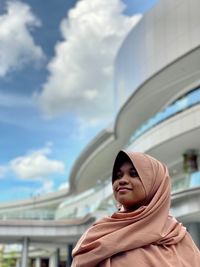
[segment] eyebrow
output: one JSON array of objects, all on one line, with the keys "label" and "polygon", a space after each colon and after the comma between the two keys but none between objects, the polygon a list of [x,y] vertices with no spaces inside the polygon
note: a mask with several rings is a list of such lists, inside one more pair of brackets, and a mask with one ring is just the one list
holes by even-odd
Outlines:
[{"label": "eyebrow", "polygon": [[[135,167],[133,165],[130,169],[130,170],[134,170],[137,171]],[[119,167],[116,171],[116,172],[121,171],[121,167],[123,166]]]}]

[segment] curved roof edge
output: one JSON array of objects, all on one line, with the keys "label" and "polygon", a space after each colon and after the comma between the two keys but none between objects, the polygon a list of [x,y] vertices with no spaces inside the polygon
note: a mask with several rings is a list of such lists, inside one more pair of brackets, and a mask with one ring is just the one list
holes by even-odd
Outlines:
[{"label": "curved roof edge", "polygon": [[[138,121],[135,129],[162,108],[168,105],[168,103],[174,100],[184,92],[180,88],[171,94],[167,94],[167,88],[172,86],[176,83],[180,82],[180,79],[186,80],[191,75],[195,74],[200,73],[200,68],[199,64],[200,56],[200,45],[199,45],[190,51],[171,62],[155,73],[150,77],[149,77],[139,85],[122,106],[119,111],[116,118],[114,125],[114,132],[117,138],[122,135],[120,131],[123,127],[124,115],[131,106],[133,106],[133,102],[135,102],[139,99],[140,101],[143,96],[144,98],[143,114],[145,111],[147,115],[144,119],[141,115],[141,120]],[[157,106],[156,111],[151,114],[147,110],[151,101]],[[156,93],[162,93],[165,100],[160,102],[161,104],[157,103],[156,97]],[[131,113],[138,115],[136,111]],[[185,62],[190,63],[189,67]],[[145,93],[148,91],[148,98]],[[140,113],[141,111],[141,101],[140,103]],[[152,110],[156,107],[151,106]],[[190,88],[189,88],[184,91],[187,92]],[[146,98],[149,100],[145,103]],[[163,94],[163,92],[166,93],[166,95]]]},{"label": "curved roof edge", "polygon": [[88,158],[92,157],[93,153],[95,153],[96,149],[102,145],[103,145],[103,143],[110,139],[113,135],[113,127],[111,126],[104,129],[87,145],[83,150],[79,156],[76,160],[73,166],[69,177],[70,185],[70,191],[71,193],[76,191],[76,176],[79,171],[88,159]]},{"label": "curved roof edge", "polygon": [[38,206],[41,206],[50,205],[50,203],[55,202],[57,202],[56,203],[61,201],[69,195],[68,189],[63,189],[55,192],[47,193],[43,195],[36,196],[31,198],[17,201],[13,201],[4,203],[0,203],[0,210],[7,209],[23,208],[26,209],[34,205],[34,208]]}]

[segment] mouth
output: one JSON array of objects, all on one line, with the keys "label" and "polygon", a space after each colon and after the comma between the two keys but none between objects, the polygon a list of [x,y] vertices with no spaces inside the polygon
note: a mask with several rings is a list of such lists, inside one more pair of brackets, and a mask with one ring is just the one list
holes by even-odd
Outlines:
[{"label": "mouth", "polygon": [[117,189],[117,192],[124,192],[131,191],[133,189],[125,187],[121,187]]}]

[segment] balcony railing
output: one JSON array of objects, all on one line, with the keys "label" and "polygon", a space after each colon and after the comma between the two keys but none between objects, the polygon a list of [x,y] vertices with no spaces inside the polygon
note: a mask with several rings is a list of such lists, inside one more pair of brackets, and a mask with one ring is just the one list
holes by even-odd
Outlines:
[{"label": "balcony railing", "polygon": [[82,193],[76,196],[71,196],[66,200],[62,203],[60,205],[56,211],[55,216],[56,219],[71,218],[77,218],[86,216],[87,214],[95,212],[101,205],[105,199],[112,195],[112,187],[110,183],[110,178],[106,181],[97,183],[97,186]]},{"label": "balcony railing", "polygon": [[167,119],[191,107],[200,103],[200,88],[194,89],[196,90],[191,91],[187,94],[181,98],[177,100],[172,104],[167,107],[162,111],[158,113],[154,116],[151,118],[139,128],[134,132],[130,139],[129,144],[130,144],[134,141],[140,136],[155,126]]},{"label": "balcony railing", "polygon": [[13,220],[17,219],[24,220],[53,220],[55,216],[55,211],[53,210],[38,209],[34,209],[32,210],[25,210],[7,211],[0,211],[0,220]]},{"label": "balcony railing", "polygon": [[179,178],[173,180],[172,183],[172,193],[180,192],[181,191],[192,188],[199,187],[200,187],[200,171],[199,171],[189,174],[185,174]]}]

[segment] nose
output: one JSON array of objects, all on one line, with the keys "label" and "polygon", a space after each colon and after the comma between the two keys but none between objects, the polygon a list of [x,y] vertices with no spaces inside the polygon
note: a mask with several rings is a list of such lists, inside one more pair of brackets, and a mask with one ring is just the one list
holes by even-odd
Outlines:
[{"label": "nose", "polygon": [[119,180],[119,184],[121,185],[129,183],[128,182],[128,177],[125,175],[123,175]]}]

